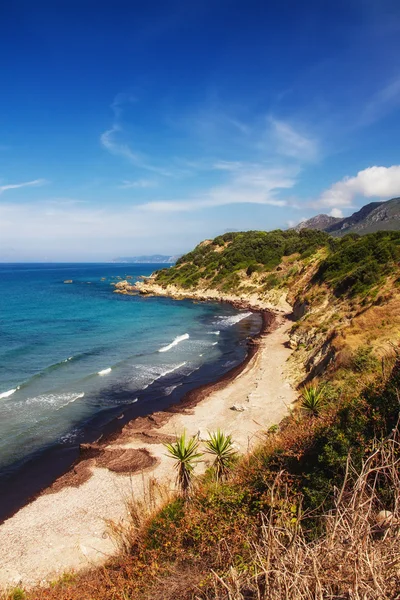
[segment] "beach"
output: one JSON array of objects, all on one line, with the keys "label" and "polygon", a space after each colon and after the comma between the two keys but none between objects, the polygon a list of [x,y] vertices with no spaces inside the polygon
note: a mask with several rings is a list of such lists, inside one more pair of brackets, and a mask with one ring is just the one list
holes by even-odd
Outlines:
[{"label": "beach", "polygon": [[[191,401],[176,406],[169,410],[134,420],[102,444],[88,445],[82,452],[82,458],[76,466],[33,501],[0,526],[0,586],[5,587],[20,583],[29,586],[54,580],[65,572],[103,563],[119,550],[110,532],[110,522],[121,523],[126,519],[128,502],[132,497],[141,498],[148,485],[149,479],[153,479],[173,489],[174,485],[174,463],[167,455],[163,443],[186,431],[188,435],[199,435],[200,439],[218,428],[231,435],[241,453],[245,453],[263,439],[269,426],[279,423],[295,400],[296,394],[290,383],[286,364],[291,352],[288,345],[288,333],[291,323],[282,316],[278,316],[271,331],[260,336],[256,343],[257,347],[243,367],[221,381],[193,395]],[[200,474],[207,465],[205,461],[195,469]]]}]

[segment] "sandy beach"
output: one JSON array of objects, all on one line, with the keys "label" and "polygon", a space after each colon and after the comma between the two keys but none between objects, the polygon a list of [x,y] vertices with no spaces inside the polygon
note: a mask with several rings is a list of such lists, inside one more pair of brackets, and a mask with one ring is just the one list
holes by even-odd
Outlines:
[{"label": "sandy beach", "polygon": [[[291,351],[287,343],[291,323],[282,316],[278,316],[273,331],[262,335],[257,341],[258,349],[236,376],[209,387],[197,402],[177,406],[168,411],[136,419],[102,445],[89,445],[83,449],[81,461],[68,473],[55,482],[51,487],[0,526],[0,587],[21,585],[27,586],[54,580],[65,572],[103,563],[118,550],[110,532],[109,521],[122,522],[126,517],[127,502],[133,497],[141,497],[151,478],[174,488],[174,462],[165,455],[163,443],[186,430],[188,435],[199,435],[200,440],[218,428],[230,434],[242,453],[254,447],[263,437],[269,426],[279,423],[295,400],[297,394],[290,383],[287,364]],[[207,463],[197,466],[196,472],[201,473]]]}]

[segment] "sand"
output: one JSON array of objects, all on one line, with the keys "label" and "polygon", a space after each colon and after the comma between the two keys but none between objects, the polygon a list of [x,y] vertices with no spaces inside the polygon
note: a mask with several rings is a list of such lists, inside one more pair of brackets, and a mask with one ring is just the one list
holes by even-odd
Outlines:
[{"label": "sand", "polygon": [[[119,549],[110,532],[109,521],[123,522],[127,514],[127,504],[132,497],[142,497],[150,479],[154,478],[172,489],[174,485],[173,461],[167,456],[162,442],[171,439],[185,431],[190,435],[199,434],[200,439],[207,437],[207,432],[220,428],[226,433],[230,433],[243,454],[260,442],[271,425],[279,423],[295,400],[297,395],[289,381],[287,362],[291,352],[288,345],[288,333],[291,323],[280,315],[275,330],[259,338],[259,348],[238,375],[231,381],[227,380],[205,392],[200,402],[190,407],[179,407],[171,411],[136,420],[124,427],[123,431],[101,446],[91,445],[84,448],[82,461],[41,495],[0,526],[0,588],[20,584],[26,587],[55,580],[65,572],[102,564]],[[208,463],[204,462],[195,469],[200,474]]]}]

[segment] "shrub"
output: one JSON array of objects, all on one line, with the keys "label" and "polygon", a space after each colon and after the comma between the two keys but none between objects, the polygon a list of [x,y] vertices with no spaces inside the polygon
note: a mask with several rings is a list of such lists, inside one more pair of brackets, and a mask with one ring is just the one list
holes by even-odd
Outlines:
[{"label": "shrub", "polygon": [[317,417],[326,403],[326,400],[324,392],[324,388],[320,386],[321,387],[310,385],[303,388],[302,392],[302,396],[301,407],[304,412],[311,416]]}]

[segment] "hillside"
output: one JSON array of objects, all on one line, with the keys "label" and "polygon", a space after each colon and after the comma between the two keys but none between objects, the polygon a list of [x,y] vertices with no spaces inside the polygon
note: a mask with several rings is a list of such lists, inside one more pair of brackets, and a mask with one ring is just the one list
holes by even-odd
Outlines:
[{"label": "hillside", "polygon": [[[400,513],[398,394],[400,382],[400,232],[382,232],[360,236],[352,234],[335,240],[325,232],[307,230],[293,231],[230,233],[202,242],[191,252],[179,259],[175,267],[161,270],[135,287],[145,294],[161,294],[178,298],[219,299],[292,310],[291,319],[289,368],[298,384],[299,399],[282,422],[259,433],[258,446],[251,452],[233,458],[224,477],[218,478],[214,466],[196,478],[189,495],[171,494],[153,481],[142,502],[130,502],[130,525],[113,524],[112,534],[121,547],[120,555],[101,568],[94,568],[83,574],[67,574],[49,587],[32,590],[26,597],[30,600],[279,600],[335,599],[340,600],[397,600],[400,587],[398,528]],[[26,598],[22,590],[16,590],[8,598]],[[162,496],[161,510],[154,499],[157,494]]]},{"label": "hillside", "polygon": [[341,219],[322,214],[302,222],[294,228],[297,231],[307,228],[325,231],[334,236],[342,236],[350,233],[365,234],[383,230],[391,230],[395,231],[400,230],[400,198],[395,198],[385,202],[373,202],[366,205],[354,213],[350,216]]},{"label": "hillside", "polygon": [[245,301],[254,306],[284,310],[292,307],[295,320],[291,336],[294,351],[291,361],[295,377],[300,381],[301,366],[305,365],[310,378],[323,372],[328,367],[336,373],[343,356],[350,356],[358,345],[368,347],[368,353],[379,347],[386,348],[400,335],[400,268],[400,232],[379,232],[362,236],[353,234],[334,239],[325,232],[304,229],[299,232],[289,231],[230,233],[201,243],[191,252],[181,257],[174,267],[156,272],[152,278],[135,286],[143,293],[202,299],[225,299],[229,301]]}]

